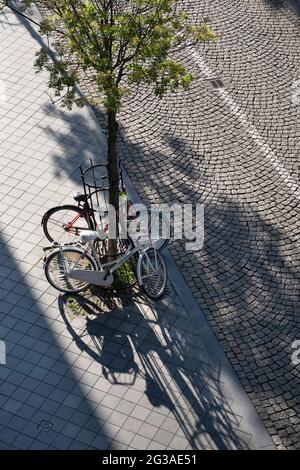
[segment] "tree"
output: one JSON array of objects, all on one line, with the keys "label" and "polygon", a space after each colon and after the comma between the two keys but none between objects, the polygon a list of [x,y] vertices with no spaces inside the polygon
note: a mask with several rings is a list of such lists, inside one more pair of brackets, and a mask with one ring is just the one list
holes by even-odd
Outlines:
[{"label": "tree", "polygon": [[[71,109],[73,104],[84,105],[83,100],[78,98],[75,87],[80,81],[80,72],[85,70],[99,91],[99,98],[107,113],[107,149],[109,190],[109,202],[115,209],[118,215],[118,195],[117,114],[122,104],[122,98],[127,89],[136,84],[145,83],[153,87],[154,93],[160,97],[168,90],[175,90],[180,87],[187,89],[193,78],[183,65],[170,57],[175,51],[200,41],[216,39],[205,19],[200,27],[189,23],[188,14],[180,9],[180,3],[176,0],[36,0],[37,5],[46,9],[49,13],[40,26],[40,31],[53,40],[53,45],[59,56],[59,60],[54,60],[49,49],[43,48],[39,51],[35,64],[38,70],[46,69],[50,73],[49,86],[60,100],[61,105]],[[32,4],[32,0],[22,0],[26,8]]]}]

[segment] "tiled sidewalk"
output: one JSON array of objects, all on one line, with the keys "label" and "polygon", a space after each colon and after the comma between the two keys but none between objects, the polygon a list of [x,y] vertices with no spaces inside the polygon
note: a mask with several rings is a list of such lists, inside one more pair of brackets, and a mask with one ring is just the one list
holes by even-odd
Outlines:
[{"label": "tiled sidewalk", "polygon": [[87,316],[73,319],[65,310],[63,301],[47,283],[42,272],[41,248],[45,243],[40,225],[41,217],[47,209],[64,201],[69,201],[79,182],[77,166],[90,158],[102,158],[99,131],[88,110],[62,111],[52,105],[47,94],[47,76],[34,74],[33,63],[39,40],[29,25],[8,11],[0,13],[0,75],[1,93],[0,126],[0,190],[1,206],[0,229],[0,339],[5,341],[7,352],[7,365],[0,365],[0,447],[4,449],[73,449],[125,449],[256,448],[262,445],[251,432],[242,408],[228,392],[227,384],[220,380],[220,364],[213,359],[191,317],[171,285],[165,299],[153,304],[143,299],[117,306],[113,304],[97,314],[87,303]]}]

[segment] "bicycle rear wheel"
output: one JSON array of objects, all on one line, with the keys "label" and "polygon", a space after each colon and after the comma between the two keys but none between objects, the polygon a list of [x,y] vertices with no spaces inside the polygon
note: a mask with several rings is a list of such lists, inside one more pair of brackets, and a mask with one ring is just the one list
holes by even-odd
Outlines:
[{"label": "bicycle rear wheel", "polygon": [[63,248],[63,255],[60,249],[57,249],[49,255],[45,262],[44,268],[46,277],[48,281],[53,287],[61,292],[73,294],[77,294],[85,290],[90,285],[82,281],[70,278],[66,272],[68,268],[71,269],[76,262],[76,269],[95,271],[97,268],[95,261],[90,255],[79,248],[73,247],[75,248]]},{"label": "bicycle rear wheel", "polygon": [[156,299],[160,298],[164,293],[166,288],[167,282],[167,271],[164,259],[160,252],[154,248],[149,248],[140,256],[137,267],[137,277],[141,288],[149,298]]},{"label": "bicycle rear wheel", "polygon": [[51,243],[56,242],[60,244],[64,244],[72,242],[77,242],[79,239],[80,232],[86,230],[94,230],[94,224],[88,214],[78,207],[73,205],[65,205],[61,206],[55,207],[46,212],[42,220],[42,225],[44,233],[47,238]]}]

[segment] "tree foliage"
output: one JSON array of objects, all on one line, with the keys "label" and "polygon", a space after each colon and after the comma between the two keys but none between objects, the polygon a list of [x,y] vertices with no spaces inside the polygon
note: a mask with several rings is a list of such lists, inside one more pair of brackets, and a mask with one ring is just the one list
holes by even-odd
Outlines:
[{"label": "tree foliage", "polygon": [[[109,185],[109,203],[115,208],[118,227],[119,193],[119,178],[117,148],[117,124],[116,115],[122,104],[122,96],[132,87],[143,83],[153,87],[154,93],[161,98],[167,90],[175,90],[181,87],[187,90],[193,78],[192,74],[187,71],[184,65],[176,60],[176,52],[201,41],[214,40],[215,36],[209,27],[208,22],[204,20],[200,26],[191,24],[187,13],[182,11],[179,0],[36,0],[37,6],[48,12],[40,25],[40,32],[48,36],[50,47],[44,47],[38,52],[35,64],[37,71],[45,70],[49,72],[49,87],[60,102],[60,105],[71,109],[74,104],[84,105],[84,98],[80,98],[76,92],[76,86],[80,84],[83,72],[87,73],[90,81],[96,86],[101,104],[105,107],[107,114],[107,165]],[[22,0],[23,14],[32,4],[33,0]],[[116,240],[110,240],[111,244],[109,250],[112,254],[116,252]],[[12,7],[9,1],[0,0],[0,8],[4,5]]]},{"label": "tree foliage", "polygon": [[[178,1],[174,0],[38,0],[37,4],[46,7],[50,14],[41,23],[41,32],[55,39],[53,45],[60,57],[59,61],[53,61],[49,55],[49,50],[43,49],[38,53],[36,68],[49,70],[50,76],[49,86],[53,89],[56,95],[61,97],[62,105],[71,108],[74,102],[80,103],[75,92],[75,87],[79,80],[81,70],[88,71],[90,80],[96,85],[102,102],[106,109],[117,112],[120,108],[123,95],[132,84],[145,83],[152,86],[156,95],[162,96],[167,89],[188,88],[193,77],[182,64],[171,58],[172,53],[181,48],[205,40],[214,40],[215,36],[205,20],[201,26],[190,25],[187,13],[180,10]],[[24,0],[23,4],[28,7],[33,1]]]}]

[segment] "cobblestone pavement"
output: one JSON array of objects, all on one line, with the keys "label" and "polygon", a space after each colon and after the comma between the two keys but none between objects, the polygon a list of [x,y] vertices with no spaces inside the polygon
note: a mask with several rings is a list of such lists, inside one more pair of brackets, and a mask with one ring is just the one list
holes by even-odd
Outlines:
[{"label": "cobblestone pavement", "polygon": [[[132,179],[138,183],[143,200],[159,202],[205,202],[205,245],[200,252],[186,253],[180,243],[173,243],[172,252],[187,281],[275,442],[281,448],[300,448],[300,369],[291,363],[291,342],[300,337],[299,268],[299,189],[300,103],[292,102],[293,83],[300,78],[299,55],[300,28],[299,19],[279,2],[257,0],[199,1],[184,2],[192,16],[209,16],[219,39],[217,43],[198,46],[196,51],[186,51],[183,59],[198,76],[188,94],[169,95],[160,102],[142,89],[127,105],[121,117],[122,133],[121,152]],[[222,77],[225,87],[217,92],[205,78]]]},{"label": "cobblestone pavement", "polygon": [[32,63],[40,40],[27,22],[6,11],[0,14],[0,50],[1,107],[0,112],[0,196],[1,200],[0,267],[0,338],[6,342],[7,363],[0,365],[0,449],[172,449],[249,448],[270,447],[270,442],[256,414],[245,414],[245,407],[230,395],[226,377],[221,370],[221,363],[214,360],[205,345],[193,319],[184,307],[171,285],[164,299],[154,304],[140,297],[132,301],[91,296],[81,301],[83,311],[66,308],[62,297],[57,306],[57,293],[46,282],[42,269],[41,248],[45,243],[40,225],[41,217],[49,207],[71,200],[71,195],[78,186],[77,166],[91,157],[99,159],[101,139],[98,126],[87,109],[63,112],[52,105],[47,94],[47,74],[35,75]]},{"label": "cobblestone pavement", "polygon": [[[161,100],[155,99],[149,90],[141,88],[129,98],[120,118],[121,137],[120,152],[133,182],[138,185],[143,202],[205,202],[205,243],[202,251],[186,253],[181,243],[172,244],[172,252],[189,286],[194,294],[274,440],[279,448],[300,448],[300,369],[291,363],[292,341],[300,337],[299,266],[299,185],[300,115],[299,88],[295,82],[300,79],[299,51],[300,31],[299,18],[280,1],[254,0],[190,0],[181,3],[195,20],[208,16],[218,37],[216,44],[201,44],[196,49],[185,51],[180,58],[195,73],[196,79],[188,93],[170,94]],[[225,87],[216,91],[208,78],[221,77]],[[92,93],[87,83],[84,89]]]}]

